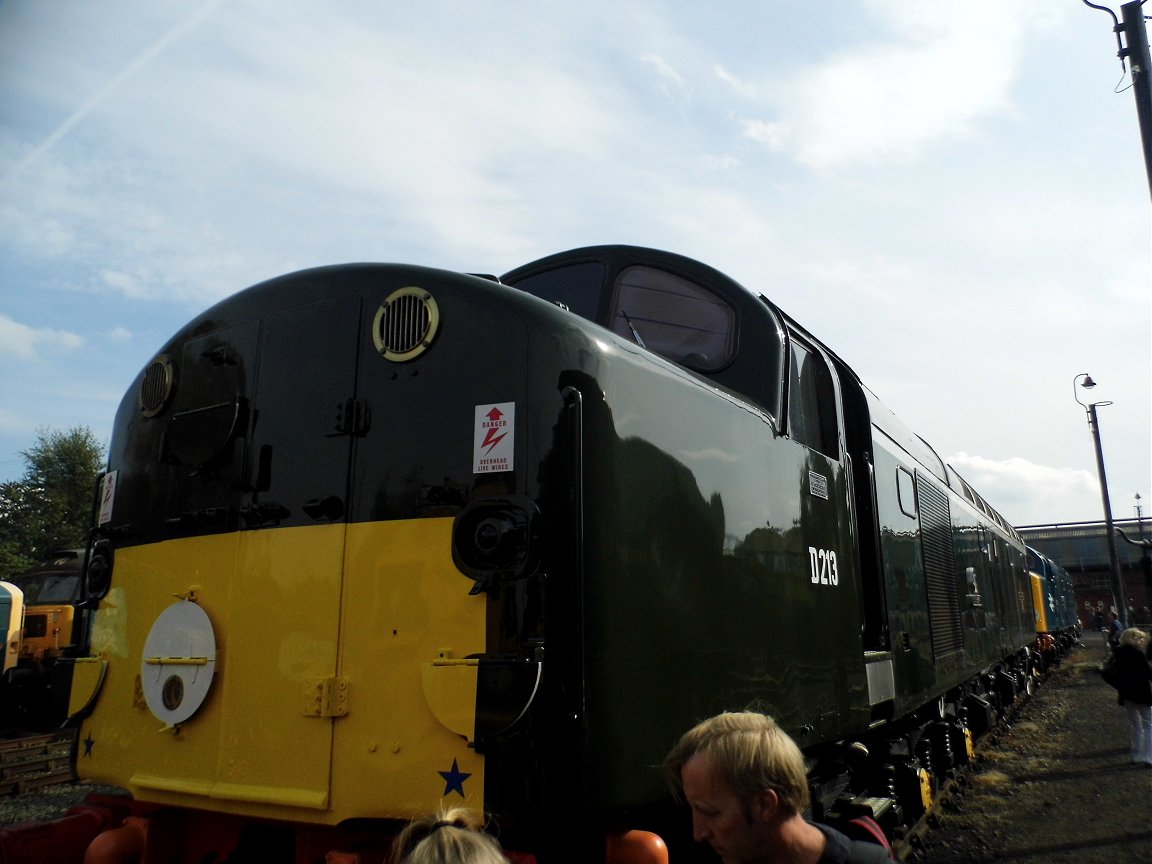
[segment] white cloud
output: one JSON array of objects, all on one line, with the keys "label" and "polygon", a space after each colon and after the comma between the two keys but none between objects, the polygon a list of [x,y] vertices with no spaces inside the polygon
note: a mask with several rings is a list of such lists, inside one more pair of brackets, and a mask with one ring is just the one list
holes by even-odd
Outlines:
[{"label": "white cloud", "polygon": [[144,68],[175,39],[194,26],[200,19],[208,14],[222,0],[209,0],[184,21],[167,31],[152,46],[121,69],[119,73],[104,85],[66,118],[50,135],[10,169],[4,180],[13,174],[17,174],[51,148],[113,92],[125,81],[134,76]]},{"label": "white cloud", "polygon": [[1095,474],[1085,470],[1041,465],[1020,457],[996,460],[960,451],[946,458],[947,462],[1010,522],[1017,525],[1067,521],[1096,520],[1102,518],[1102,508],[1094,512],[1084,512],[1084,502],[1091,501],[1094,493],[1099,498],[1099,485]]},{"label": "white cloud", "polygon": [[718,79],[730,86],[732,90],[742,97],[748,99],[756,98],[758,94],[758,89],[755,84],[744,80],[728,70],[723,66],[718,64],[714,68],[714,73]]},{"label": "white cloud", "polygon": [[1006,5],[990,0],[962,4],[902,3],[886,0],[868,5],[892,31],[887,39],[854,47],[823,59],[818,67],[805,68],[770,88],[767,97],[773,109],[773,119],[749,118],[742,123],[745,136],[776,152],[782,152],[811,167],[821,168],[915,153],[928,143],[949,136],[968,134],[974,120],[1008,106],[1008,89],[1021,58],[1021,35],[1034,10],[1034,1]]},{"label": "white cloud", "polygon": [[[516,46],[514,64],[497,40],[476,42],[474,31],[448,26],[432,40],[412,31],[428,24],[417,17],[379,29],[353,17],[312,11],[261,21],[257,35],[251,25],[220,27],[245,10],[224,5],[217,11],[214,49],[244,51],[246,64],[239,69],[206,63],[207,46],[197,43],[150,70],[151,88],[129,87],[104,109],[102,120],[131,131],[141,151],[165,154],[163,163],[138,163],[160,182],[120,187],[129,198],[113,207],[121,234],[134,238],[169,270],[216,232],[226,251],[231,236],[260,234],[268,249],[332,245],[334,235],[366,247],[411,247],[415,242],[480,250],[507,249],[520,243],[519,232],[539,228],[535,211],[542,199],[566,202],[556,213],[570,213],[575,196],[591,192],[589,176],[610,153],[652,137],[631,132],[636,113],[623,106],[619,81],[572,55],[580,49],[551,31],[503,38]],[[116,266],[115,287],[129,297],[148,296],[174,288],[125,266]],[[262,187],[258,200],[233,199],[226,209],[214,205],[233,188]],[[314,62],[303,75],[298,45],[310,44]],[[328,228],[332,216],[354,225],[353,232]],[[168,216],[149,225],[150,206]],[[259,258],[261,247],[249,244],[244,255]],[[675,71],[664,68],[662,80],[676,84]],[[513,31],[528,30],[531,24],[508,22]],[[251,206],[265,208],[252,219]]]},{"label": "white cloud", "polygon": [[113,270],[103,270],[100,275],[103,282],[127,298],[142,299],[151,295],[146,286],[142,284],[140,279],[133,275]]},{"label": "white cloud", "polygon": [[69,351],[81,347],[85,340],[77,334],[48,328],[34,328],[16,321],[6,315],[0,314],[0,351],[22,359],[30,360],[36,358],[41,348],[51,351]]},{"label": "white cloud", "polygon": [[725,171],[737,168],[741,165],[741,160],[736,156],[729,154],[706,154],[699,159],[700,171],[707,173]]},{"label": "white cloud", "polygon": [[692,88],[682,75],[661,57],[654,53],[648,53],[641,56],[641,61],[655,71],[659,88],[667,95],[677,101],[685,101],[692,96]]}]

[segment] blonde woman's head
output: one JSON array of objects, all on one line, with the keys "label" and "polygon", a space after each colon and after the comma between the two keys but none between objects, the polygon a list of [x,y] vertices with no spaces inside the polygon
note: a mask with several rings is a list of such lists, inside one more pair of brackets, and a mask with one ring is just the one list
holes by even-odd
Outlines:
[{"label": "blonde woman's head", "polygon": [[1128,628],[1121,633],[1119,640],[1119,645],[1130,645],[1142,650],[1146,647],[1149,635],[1139,628]]},{"label": "blonde woman's head", "polygon": [[393,844],[391,861],[401,864],[508,864],[497,841],[485,832],[483,824],[475,814],[463,808],[443,809],[434,815],[413,820],[397,836]]}]

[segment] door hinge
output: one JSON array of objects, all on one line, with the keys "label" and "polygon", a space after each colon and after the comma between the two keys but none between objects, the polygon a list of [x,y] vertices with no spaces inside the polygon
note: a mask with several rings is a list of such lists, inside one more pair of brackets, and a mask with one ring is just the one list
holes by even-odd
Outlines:
[{"label": "door hinge", "polygon": [[370,407],[366,401],[354,398],[347,398],[335,406],[335,415],[334,430],[331,434],[336,436],[349,435],[356,437],[362,437],[368,433],[371,423],[371,412]]},{"label": "door hinge", "polygon": [[342,677],[308,679],[304,686],[304,714],[308,716],[331,717],[342,717],[348,715],[349,681]]}]

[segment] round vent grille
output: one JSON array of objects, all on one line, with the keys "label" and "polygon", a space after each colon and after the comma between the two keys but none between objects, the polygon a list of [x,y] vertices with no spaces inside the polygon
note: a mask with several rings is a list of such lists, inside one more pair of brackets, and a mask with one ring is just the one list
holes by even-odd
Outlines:
[{"label": "round vent grille", "polygon": [[376,348],[384,358],[394,362],[403,362],[414,359],[425,352],[435,338],[440,321],[438,306],[430,294],[424,290],[416,287],[406,287],[393,292],[378,309],[373,324],[373,336]]},{"label": "round vent grille", "polygon": [[153,360],[145,370],[139,393],[139,404],[141,412],[145,417],[154,417],[163,410],[172,393],[174,381],[174,371],[168,355],[160,355]]}]

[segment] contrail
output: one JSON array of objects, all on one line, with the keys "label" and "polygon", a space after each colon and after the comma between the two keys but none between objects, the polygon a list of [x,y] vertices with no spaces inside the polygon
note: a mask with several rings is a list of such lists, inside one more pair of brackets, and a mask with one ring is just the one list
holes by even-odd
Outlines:
[{"label": "contrail", "polygon": [[131,78],[169,45],[195,26],[221,4],[224,0],[208,0],[202,6],[181,22],[171,28],[137,58],[131,62],[74,112],[44,140],[4,175],[3,183],[8,183],[57,143],[125,81]]}]

